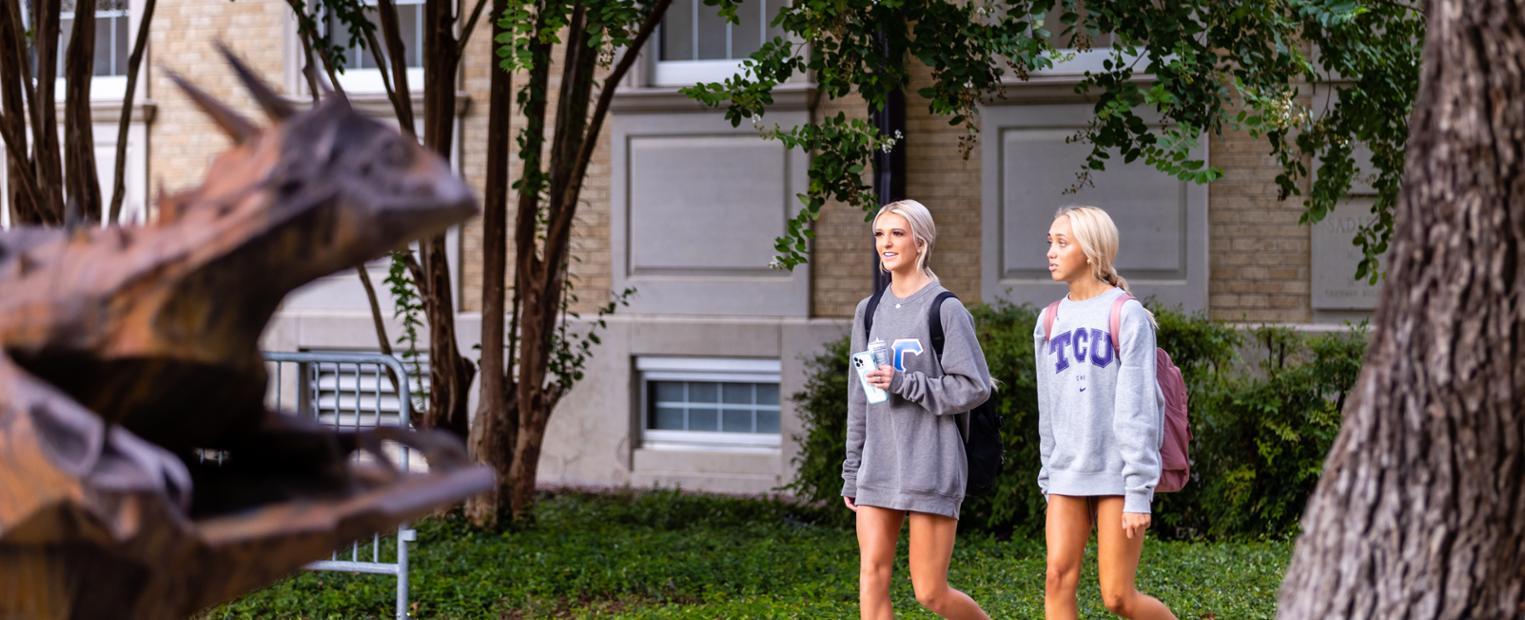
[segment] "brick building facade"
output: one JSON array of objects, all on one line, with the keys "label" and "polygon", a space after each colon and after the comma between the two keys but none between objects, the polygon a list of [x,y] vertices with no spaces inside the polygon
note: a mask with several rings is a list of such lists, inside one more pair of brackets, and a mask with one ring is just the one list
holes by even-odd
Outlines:
[{"label": "brick building facade", "polygon": [[[589,171],[577,220],[572,271],[586,312],[626,285],[638,289],[630,309],[614,317],[587,375],[554,415],[543,458],[542,483],[664,485],[737,492],[765,492],[788,479],[799,422],[788,396],[804,385],[804,358],[846,331],[854,305],[870,291],[872,252],[864,213],[830,204],[817,224],[810,263],[786,275],[765,266],[804,180],[805,155],[757,138],[749,125],[735,128],[675,92],[684,83],[723,78],[749,50],[716,48],[716,36],[735,42],[768,33],[757,19],[728,30],[684,0],[654,41],[618,93]],[[969,302],[1035,302],[1056,297],[1060,289],[1041,276],[1047,219],[1062,203],[1087,202],[1107,208],[1123,223],[1121,270],[1141,291],[1230,322],[1329,323],[1364,315],[1374,299],[1368,288],[1348,281],[1355,264],[1340,236],[1361,214],[1357,199],[1316,230],[1299,223],[1300,205],[1276,200],[1276,165],[1263,142],[1235,132],[1209,136],[1200,147],[1227,176],[1208,187],[1190,186],[1135,164],[1101,173],[1094,188],[1071,196],[1052,189],[1065,185],[1082,146],[1063,144],[1090,106],[1071,91],[1087,59],[1085,54],[982,105],[980,142],[966,159],[958,149],[963,129],[934,116],[914,93],[907,104],[907,194],[931,207],[940,229],[932,263],[945,285]],[[176,190],[195,184],[227,141],[172,85],[162,68],[178,72],[252,116],[255,109],[213,49],[222,40],[294,100],[306,100],[295,21],[283,0],[158,0],[132,156],[142,161],[129,185]],[[375,350],[367,304],[353,274],[341,273],[320,280],[289,299],[264,340],[272,350]],[[463,57],[454,165],[479,192],[483,182],[488,82],[493,60],[485,18]],[[480,220],[450,233],[462,348],[468,352],[478,336],[482,264]],[[835,114],[865,115],[859,99],[823,100],[803,81],[782,86],[770,122],[793,123]],[[354,105],[385,119],[391,110],[360,66],[346,76]],[[762,13],[778,5],[749,0],[742,7]],[[911,92],[931,78],[924,69],[914,75]],[[96,134],[115,140],[115,126],[101,125]],[[98,117],[108,118],[113,102],[102,98]],[[130,0],[135,31],[142,0]],[[386,265],[370,267],[379,280]]]}]

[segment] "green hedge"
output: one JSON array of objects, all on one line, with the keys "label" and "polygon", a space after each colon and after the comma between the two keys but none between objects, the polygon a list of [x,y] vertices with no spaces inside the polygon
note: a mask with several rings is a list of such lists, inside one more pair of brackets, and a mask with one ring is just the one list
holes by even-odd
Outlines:
[{"label": "green hedge", "polygon": [[[1153,307],[1160,326],[1159,341],[1183,372],[1191,399],[1193,479],[1181,493],[1157,495],[1155,514],[1158,532],[1172,538],[1277,538],[1292,535],[1339,425],[1339,410],[1364,357],[1365,330],[1359,329],[1309,336],[1281,328],[1262,328],[1246,332],[1197,316]],[[1013,533],[1036,535],[1042,532],[1044,502],[1035,482],[1039,465],[1033,342],[1036,308],[1004,304],[971,308],[992,375],[1001,383],[991,402],[1002,418],[1007,464],[992,495],[966,499],[960,526],[1008,536]],[[802,449],[795,459],[798,475],[785,489],[803,498],[835,502],[841,486],[840,469],[845,441],[848,343],[845,338],[829,344],[823,352],[809,360],[806,388],[792,396],[802,416],[804,432],[794,437]]]},{"label": "green hedge", "polygon": [[[435,620],[502,618],[730,619],[857,618],[858,550],[852,530],[818,524],[819,513],[847,513],[839,502],[823,510],[771,499],[749,499],[657,491],[595,494],[564,492],[539,496],[534,527],[501,533],[476,532],[457,515],[422,519],[410,557],[411,617]],[[1272,619],[1276,612],[1276,595],[1292,552],[1289,541],[1213,542],[1169,542],[1150,544],[1138,575],[1139,587],[1167,603],[1180,618]],[[304,571],[238,601],[202,613],[197,620],[392,618],[395,580],[389,576]],[[971,535],[959,539],[949,570],[950,583],[974,597],[994,619],[1043,617],[1044,551],[1042,540]],[[901,538],[891,594],[899,618],[915,620],[936,618],[917,605],[907,570],[908,546]],[[1078,600],[1082,618],[1111,617],[1102,606],[1093,546],[1082,568]]]}]

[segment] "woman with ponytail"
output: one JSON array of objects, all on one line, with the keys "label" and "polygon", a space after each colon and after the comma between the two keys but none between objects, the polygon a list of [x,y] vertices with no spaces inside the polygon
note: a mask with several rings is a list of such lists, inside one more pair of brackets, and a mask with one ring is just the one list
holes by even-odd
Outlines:
[{"label": "woman with ponytail", "polygon": [[[928,264],[937,235],[930,211],[918,201],[904,200],[883,206],[870,227],[882,269],[890,274],[890,283],[876,302],[870,297],[858,303],[851,336],[852,351],[865,351],[870,341],[883,340],[892,353],[891,362],[867,373],[867,382],[888,395],[874,403],[855,376],[849,379],[846,453],[842,468],[844,505],[855,514],[860,556],[859,594],[861,619],[894,619],[890,593],[900,531],[908,529],[909,570],[917,603],[945,619],[990,620],[978,604],[947,581],[966,484],[967,458],[962,433],[967,431],[968,412],[986,400],[993,388],[986,361],[977,339],[972,317],[957,298],[948,296]],[[944,338],[940,356],[936,352],[929,321],[935,303]]]},{"label": "woman with ponytail", "polygon": [[[1118,229],[1105,211],[1094,207],[1066,207],[1059,210],[1048,233],[1048,266],[1053,280],[1067,284],[1068,295],[1044,311],[1034,331],[1037,372],[1041,466],[1037,482],[1048,501],[1046,516],[1047,567],[1045,601],[1047,619],[1076,619],[1076,596],[1081,564],[1092,526],[1096,527],[1100,589],[1106,608],[1121,617],[1147,620],[1176,618],[1163,603],[1136,590],[1135,577],[1151,515],[1152,494],[1161,472],[1160,450],[1163,434],[1164,397],[1156,381],[1154,324],[1151,315],[1131,295],[1127,282],[1114,268],[1119,245]],[[1126,296],[1115,339],[1110,318],[1115,303]]]}]

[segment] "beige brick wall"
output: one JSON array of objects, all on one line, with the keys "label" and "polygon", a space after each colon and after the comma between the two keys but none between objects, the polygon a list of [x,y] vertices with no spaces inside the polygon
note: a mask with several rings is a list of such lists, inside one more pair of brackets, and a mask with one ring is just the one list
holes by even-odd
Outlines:
[{"label": "beige brick wall", "polygon": [[[287,56],[295,37],[289,6],[282,0],[160,0],[151,32],[152,67],[164,66],[183,75],[208,92],[254,118],[259,113],[215,51],[213,41],[225,41],[281,92],[291,92],[286,74]],[[160,107],[150,130],[150,176],[153,191],[186,189],[200,182],[214,156],[231,145],[212,124],[175,88],[165,72],[154,70],[147,91]],[[608,128],[606,124],[589,170],[577,218],[572,250],[577,259],[571,266],[582,302],[575,309],[586,312],[607,300],[609,288],[609,173]],[[459,87],[468,101],[457,138],[460,172],[480,197],[484,194],[490,72],[497,66],[492,49],[490,19],[482,19],[463,57]],[[482,223],[478,217],[467,224],[461,238],[458,288],[461,292],[461,310],[472,312],[482,309]],[[516,109],[509,125],[514,136],[525,124]],[[558,87],[560,49],[549,86],[553,95]],[[518,168],[517,147],[510,158],[516,178]],[[523,85],[526,75],[515,75],[515,86]],[[509,194],[510,217],[516,198]],[[513,263],[510,257],[508,280],[512,280]]]},{"label": "beige brick wall", "polygon": [[[864,213],[852,206],[831,201],[824,209],[814,228],[816,234],[809,263],[799,269],[811,269],[811,314],[815,316],[836,317],[851,317],[858,302],[872,291],[873,257],[872,240]],[[815,118],[834,116],[841,112],[852,118],[867,118],[866,105],[860,97],[852,96],[839,99],[821,101],[814,113]]]},{"label": "beige brick wall", "polygon": [[260,118],[254,105],[215,50],[214,42],[222,40],[281,91],[286,90],[283,81],[289,7],[280,0],[159,0],[150,33],[151,54],[144,62],[150,73],[146,95],[158,103],[157,115],[149,127],[149,171],[151,200],[161,189],[172,191],[198,185],[214,155],[231,146],[220,131],[183,96],[160,67],[174,71],[253,118]]},{"label": "beige brick wall", "polygon": [[[965,160],[957,141],[966,132],[929,112],[927,101],[914,92],[931,81],[930,71],[918,62],[914,70],[906,106],[907,143],[906,196],[924,203],[933,214],[939,234],[930,263],[943,284],[970,304],[980,301],[981,220],[979,147]],[[862,212],[843,204],[830,204],[816,226],[817,237],[813,252],[812,315],[823,317],[851,317],[858,302],[872,291],[872,240]],[[866,106],[857,96],[822,103],[816,117],[835,115],[840,110],[860,119],[867,117]]]},{"label": "beige brick wall", "polygon": [[[1226,170],[1226,177],[1209,188],[1210,248],[1210,313],[1214,318],[1239,321],[1308,321],[1311,317],[1309,231],[1297,222],[1301,209],[1298,199],[1278,203],[1273,179],[1279,170],[1262,140],[1231,132],[1211,138],[1212,161]],[[286,90],[285,59],[292,35],[288,6],[281,0],[160,0],[151,36],[152,63],[178,72],[245,113],[257,117],[256,109],[212,48],[213,41],[225,41],[280,90]],[[979,301],[981,242],[980,168],[977,152],[965,160],[957,147],[962,130],[932,116],[914,89],[931,79],[924,67],[917,67],[907,105],[907,194],[932,208],[940,230],[932,264],[948,287],[969,302]],[[159,107],[150,129],[150,191],[183,189],[199,182],[212,158],[230,143],[173,87],[164,71],[154,70],[146,88]],[[846,317],[871,288],[871,245],[863,213],[845,205],[830,204],[818,222],[811,264],[811,314],[822,317]],[[609,129],[606,123],[587,175],[574,231],[572,271],[582,300],[575,309],[586,313],[605,301],[610,287],[610,171]],[[462,120],[459,149],[461,172],[481,196],[485,182],[488,82],[495,65],[488,20],[481,21],[463,60],[461,87],[471,102]],[[481,311],[482,223],[473,219],[462,236],[459,286],[463,311]],[[855,96],[819,103],[816,118],[841,111],[858,118],[867,117],[862,99]],[[559,84],[560,49],[549,86],[553,97]],[[516,109],[509,129],[515,136],[525,123]],[[516,86],[527,78],[515,75]]]},{"label": "beige brick wall", "polygon": [[[470,106],[461,122],[460,139],[460,166],[462,175],[480,199],[485,195],[486,161],[490,72],[495,65],[487,59],[491,52],[491,19],[482,18],[461,59],[462,88],[470,98]],[[482,305],[482,288],[483,252],[482,219],[477,217],[468,222],[461,235],[459,280],[456,284],[461,293],[461,311],[480,312]],[[522,126],[516,114],[509,123],[514,127]],[[517,161],[513,154],[516,149],[511,149],[511,161]],[[511,271],[513,267],[511,258],[507,266]],[[508,213],[513,213],[511,200]],[[513,236],[511,232],[507,235],[511,242]]]},{"label": "beige brick wall", "polygon": [[[610,223],[610,126],[606,116],[582,189],[571,241],[571,273],[579,302],[571,307],[574,312],[589,313],[608,301],[611,287]],[[462,128],[462,170],[468,181],[481,195],[485,190],[490,71],[496,70],[496,59],[491,46],[490,24],[484,19],[463,60],[464,85],[473,102]],[[479,218],[471,221],[463,232],[461,249],[462,311],[480,312],[482,308],[483,262],[483,223]],[[515,140],[525,125],[525,118],[515,105],[510,120],[510,184],[520,176],[522,166]],[[554,127],[556,95],[559,90],[563,49],[560,45],[553,52],[554,63],[549,74],[547,127]],[[507,283],[511,286],[514,270],[513,219],[518,194],[510,189],[508,199],[508,229]],[[513,86],[517,92],[528,80],[527,73],[513,75]],[[547,130],[546,144],[547,150],[553,135]]]},{"label": "beige brick wall", "polygon": [[1302,209],[1299,197],[1278,202],[1275,177],[1281,170],[1264,139],[1253,138],[1246,133],[1225,131],[1223,135],[1213,137],[1209,146],[1212,163],[1225,169],[1225,177],[1209,186],[1209,249],[1210,263],[1209,300],[1210,316],[1218,320],[1260,322],[1305,322],[1311,320],[1311,244],[1309,227],[1298,223]]},{"label": "beige brick wall", "polygon": [[980,302],[981,236],[981,167],[979,145],[965,159],[959,145],[959,138],[967,134],[965,127],[949,125],[946,117],[934,115],[929,109],[927,100],[914,93],[932,82],[930,70],[920,63],[915,64],[911,86],[907,90],[906,121],[908,137],[906,197],[923,202],[934,215],[938,237],[932,256],[932,265],[943,285],[967,303]]}]

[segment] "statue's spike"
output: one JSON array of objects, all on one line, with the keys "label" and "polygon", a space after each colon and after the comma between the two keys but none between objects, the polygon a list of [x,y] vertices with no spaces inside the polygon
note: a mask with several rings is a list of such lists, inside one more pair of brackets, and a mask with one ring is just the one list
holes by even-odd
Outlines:
[{"label": "statue's spike", "polygon": [[237,144],[243,144],[259,134],[259,127],[242,115],[192,84],[177,73],[166,70],[168,77],[206,114]]},{"label": "statue's spike", "polygon": [[315,67],[310,62],[304,66],[303,71],[310,83],[317,84],[320,91],[320,95],[325,99],[335,95],[335,91],[331,84],[325,80],[324,76],[316,71]]},{"label": "statue's spike", "polygon": [[277,121],[285,120],[296,113],[296,109],[263,81],[222,42],[217,42],[216,47],[233,68],[239,79],[250,92],[258,104],[271,119]]}]

